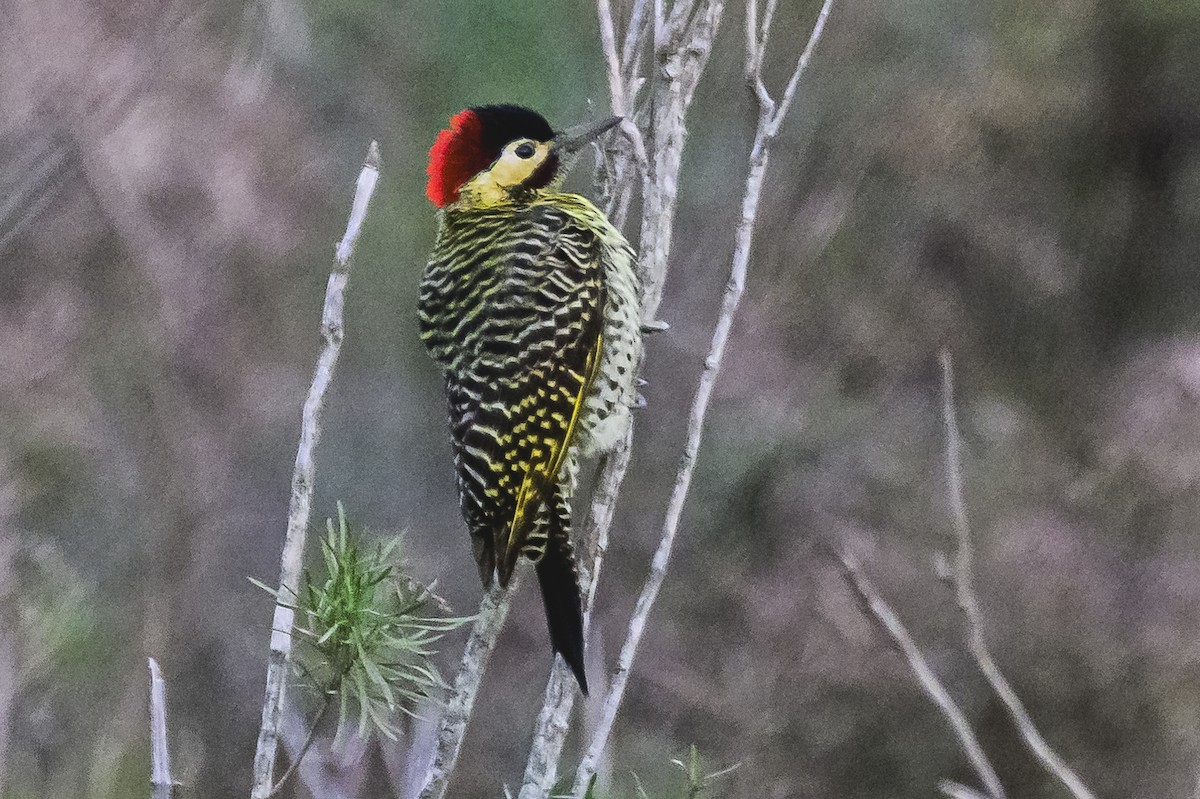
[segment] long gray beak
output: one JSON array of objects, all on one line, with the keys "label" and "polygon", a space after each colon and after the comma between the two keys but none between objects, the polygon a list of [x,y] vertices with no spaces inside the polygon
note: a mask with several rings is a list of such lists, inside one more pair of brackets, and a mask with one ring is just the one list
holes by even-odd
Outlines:
[{"label": "long gray beak", "polygon": [[572,131],[564,132],[556,135],[551,152],[564,156],[570,156],[618,125],[623,121],[623,117],[614,117],[598,125],[577,134]]}]

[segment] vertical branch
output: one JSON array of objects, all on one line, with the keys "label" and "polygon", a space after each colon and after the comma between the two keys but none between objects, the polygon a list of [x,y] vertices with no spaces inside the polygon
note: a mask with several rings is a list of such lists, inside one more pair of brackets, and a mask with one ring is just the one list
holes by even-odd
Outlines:
[{"label": "vertical branch", "polygon": [[150,675],[150,728],[151,750],[151,799],[170,799],[174,794],[174,782],[171,776],[167,731],[165,685],[159,665],[151,656],[148,660]]},{"label": "vertical branch", "polygon": [[597,0],[597,11],[602,47],[605,57],[610,96],[611,109],[614,115],[624,117],[627,112],[625,106],[625,94],[619,55],[617,51],[616,37],[610,0]]},{"label": "vertical branch", "polygon": [[945,464],[950,503],[957,548],[953,578],[957,604],[963,614],[966,625],[968,649],[989,684],[1008,712],[1027,747],[1041,766],[1077,799],[1096,799],[1074,771],[1049,745],[1041,735],[1021,700],[991,655],[984,636],[982,611],[973,587],[973,545],[964,496],[961,457],[961,439],[955,412],[952,359],[948,350],[943,350],[940,358],[943,381],[943,416],[946,438]]},{"label": "vertical branch", "polygon": [[320,423],[324,395],[332,379],[340,351],[344,327],[343,315],[344,299],[354,249],[379,177],[380,159],[378,144],[372,141],[357,181],[356,190],[345,234],[336,248],[334,266],[327,284],[321,324],[322,347],[308,395],[303,406],[300,439],[293,473],[287,530],[282,553],[278,603],[274,611],[262,721],[253,768],[252,799],[265,799],[273,787],[274,766],[280,735],[280,716],[286,690],[286,679],[292,644],[293,609],[282,602],[285,596],[296,596],[300,577],[315,480],[315,453],[321,431]]},{"label": "vertical branch", "polygon": [[506,619],[511,597],[519,585],[520,572],[515,572],[507,589],[494,585],[485,596],[468,639],[440,727],[436,751],[426,775],[420,799],[443,799],[447,794],[449,779],[455,768],[477,693],[492,650]]},{"label": "vertical branch", "polygon": [[[686,132],[686,116],[701,75],[705,69],[724,9],[724,0],[703,0],[698,3],[679,3],[671,11],[671,25],[666,19],[660,2],[655,3],[655,65],[650,74],[651,82],[650,140],[648,172],[650,182],[644,195],[639,244],[641,273],[643,284],[643,320],[650,323],[656,319],[667,275],[678,192],[678,180]],[[681,13],[684,5],[690,13]]]}]

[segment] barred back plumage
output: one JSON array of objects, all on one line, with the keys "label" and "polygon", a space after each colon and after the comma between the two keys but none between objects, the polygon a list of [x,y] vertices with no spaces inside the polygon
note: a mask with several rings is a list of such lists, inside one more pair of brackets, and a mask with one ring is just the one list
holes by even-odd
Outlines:
[{"label": "barred back plumage", "polygon": [[495,194],[462,186],[462,197],[441,210],[438,237],[421,285],[419,313],[422,342],[444,372],[449,408],[451,437],[462,511],[470,532],[481,579],[489,586],[495,573],[506,586],[521,554],[536,562],[554,649],[563,655],[586,693],[579,591],[572,546],[570,504],[577,458],[609,449],[621,439],[636,395],[634,380],[641,349],[639,295],[632,250],[621,235],[585,197],[561,192],[551,186],[517,185]]}]

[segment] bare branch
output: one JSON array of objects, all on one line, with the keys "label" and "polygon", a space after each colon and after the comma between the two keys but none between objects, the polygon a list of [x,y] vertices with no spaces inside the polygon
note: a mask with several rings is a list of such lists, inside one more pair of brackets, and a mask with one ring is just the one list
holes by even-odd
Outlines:
[{"label": "bare branch", "polygon": [[322,702],[316,715],[310,724],[306,735],[301,745],[291,758],[291,763],[271,790],[269,796],[276,796],[296,772],[315,739],[317,731],[331,704],[332,692],[328,689],[323,692]]},{"label": "bare branch", "polygon": [[[776,135],[784,117],[787,113],[793,101],[801,76],[807,67],[810,61],[816,45],[820,39],[830,12],[833,0],[824,0],[823,4],[804,50],[800,57],[775,111],[770,128],[770,137]],[[767,35],[765,29],[761,40],[765,43]]]},{"label": "bare branch", "polygon": [[623,44],[621,56],[621,74],[627,78],[636,72],[636,67],[641,51],[641,46],[648,34],[652,25],[652,21],[645,18],[647,4],[646,0],[635,0]]},{"label": "bare branch", "polygon": [[758,71],[758,64],[761,59],[761,52],[760,41],[758,33],[758,0],[746,0],[744,32],[745,36],[745,53],[746,59],[745,74],[748,78],[753,76]]},{"label": "bare branch", "polygon": [[992,657],[984,636],[982,611],[973,588],[972,540],[964,496],[961,457],[961,439],[955,412],[952,359],[948,350],[943,350],[940,357],[943,380],[943,416],[946,438],[945,465],[954,530],[957,540],[957,550],[953,577],[957,603],[963,614],[966,625],[968,649],[993,690],[1004,705],[1030,751],[1047,772],[1056,779],[1077,799],[1096,799],[1078,776],[1048,744],[1039,732],[1021,700]]},{"label": "bare branch", "polygon": [[459,671],[456,676],[447,706],[441,722],[436,753],[427,773],[419,799],[443,799],[447,794],[449,779],[455,768],[480,684],[496,640],[507,618],[511,596],[519,585],[521,572],[515,572],[507,589],[494,585],[485,596],[465,647]]},{"label": "bare branch", "polygon": [[984,799],[1005,799],[1005,793],[999,778],[981,746],[965,715],[934,672],[902,621],[866,576],[856,558],[844,549],[837,554],[844,575],[875,621],[888,635],[904,657],[926,696],[933,702],[950,725],[959,743],[988,794],[983,795],[973,792],[974,796]]},{"label": "bare branch", "polygon": [[[643,209],[639,243],[639,269],[643,284],[643,319],[647,322],[655,321],[668,271],[678,190],[678,181],[686,130],[686,115],[701,75],[706,67],[724,8],[724,2],[710,0],[696,16],[686,40],[664,33],[676,46],[670,49],[656,38],[656,63],[651,71],[652,112],[649,121],[652,150],[649,154],[649,180],[643,193]],[[657,1],[655,9],[662,11]]]},{"label": "bare branch", "polygon": [[165,683],[158,664],[151,656],[148,660],[150,675],[150,728],[151,750],[151,799],[171,799],[175,792],[175,784],[171,775],[166,715]]},{"label": "bare branch", "polygon": [[765,46],[763,40],[764,31],[760,33],[758,18],[758,0],[746,0],[745,37],[745,61],[744,74],[748,84],[754,93],[760,109],[760,116],[773,113],[774,104],[762,76],[762,62],[765,55]]},{"label": "bare branch", "polygon": [[558,762],[568,729],[570,714],[574,704],[575,685],[569,669],[559,658],[555,658],[546,690],[544,703],[535,727],[535,733],[518,799],[543,799],[550,796],[557,779]]},{"label": "bare branch", "polygon": [[[659,544],[653,559],[650,573],[637,602],[600,717],[576,776],[573,793],[582,796],[606,746],[618,710],[622,702],[633,660],[643,635],[648,617],[663,582],[692,477],[702,438],[705,419],[737,309],[744,289],[769,151],[770,125],[782,120],[782,115],[769,116],[765,106],[761,109],[744,190],[740,220],[736,228],[734,253],[719,315],[689,413],[685,449],[668,505]],[[696,22],[697,35],[715,34],[716,19]]]},{"label": "bare branch", "polygon": [[758,47],[761,52],[765,52],[778,3],[778,0],[768,0],[762,22],[757,34],[758,38]]},{"label": "bare branch", "polygon": [[618,53],[610,0],[597,0],[597,14],[599,23],[601,42],[605,58],[610,95],[610,103],[614,116],[626,117],[624,84],[621,75],[620,57]]},{"label": "bare branch", "polygon": [[938,783],[939,790],[951,799],[991,799],[988,795],[977,791],[967,786],[948,780],[944,780]]},{"label": "bare branch", "polygon": [[666,13],[665,4],[666,0],[653,0],[654,13],[652,22],[653,36],[653,44],[656,51],[665,46],[666,42],[666,21],[667,17]]},{"label": "bare branch", "polygon": [[287,530],[282,553],[279,592],[280,601],[275,605],[261,728],[257,743],[251,795],[253,799],[265,799],[272,791],[275,760],[280,736],[280,713],[286,690],[287,674],[292,644],[293,609],[285,605],[282,598],[296,595],[302,568],[304,548],[315,482],[315,453],[321,432],[320,422],[324,395],[332,379],[340,351],[344,328],[343,313],[344,299],[354,249],[379,177],[380,157],[378,144],[372,141],[359,177],[345,235],[336,248],[335,263],[327,284],[321,326],[323,345],[302,413],[300,441],[293,473]]}]

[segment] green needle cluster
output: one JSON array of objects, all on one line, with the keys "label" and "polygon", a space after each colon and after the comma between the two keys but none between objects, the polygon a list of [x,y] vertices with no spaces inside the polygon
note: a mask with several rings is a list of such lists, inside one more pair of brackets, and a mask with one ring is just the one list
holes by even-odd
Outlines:
[{"label": "green needle cluster", "polygon": [[[394,720],[398,711],[413,715],[419,702],[446,687],[431,659],[434,645],[444,635],[470,619],[430,616],[427,610],[437,599],[429,588],[415,583],[404,574],[398,537],[363,544],[347,523],[344,507],[339,502],[337,524],[328,519],[326,534],[321,540],[322,574],[305,569],[296,605],[297,620],[292,634],[306,646],[296,650],[294,663],[306,687],[322,696],[318,720],[335,699],[338,705],[338,741],[356,717],[360,736],[374,731],[393,739],[398,735]],[[256,582],[281,600],[278,591]]]}]

